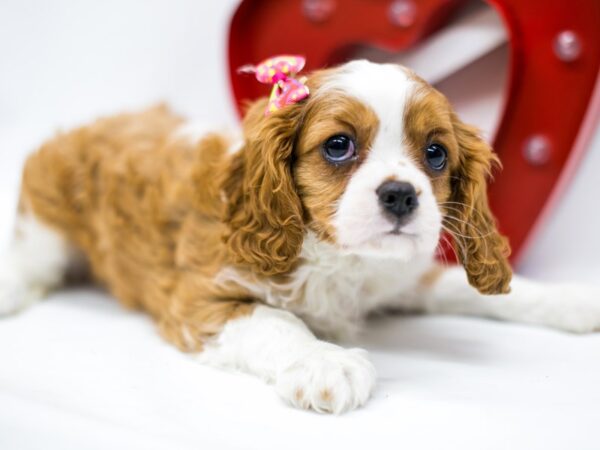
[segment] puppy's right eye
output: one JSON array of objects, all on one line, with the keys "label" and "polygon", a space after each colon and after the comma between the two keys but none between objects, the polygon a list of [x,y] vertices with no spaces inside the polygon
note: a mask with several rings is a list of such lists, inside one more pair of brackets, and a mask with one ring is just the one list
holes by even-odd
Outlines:
[{"label": "puppy's right eye", "polygon": [[334,135],[326,140],[322,148],[322,152],[325,159],[330,162],[336,164],[346,163],[355,159],[357,155],[355,143],[351,138],[345,135]]}]

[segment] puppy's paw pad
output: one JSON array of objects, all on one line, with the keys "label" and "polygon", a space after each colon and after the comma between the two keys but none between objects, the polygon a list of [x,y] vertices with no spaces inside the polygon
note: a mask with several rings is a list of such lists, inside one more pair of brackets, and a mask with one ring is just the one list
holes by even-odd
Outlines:
[{"label": "puppy's paw pad", "polygon": [[333,413],[337,414],[354,409],[364,404],[368,399],[375,385],[375,369],[363,350],[357,349],[346,350],[332,345],[321,343],[313,351],[294,363],[278,375],[276,383],[277,391],[287,402],[298,408],[311,409],[323,413]]}]

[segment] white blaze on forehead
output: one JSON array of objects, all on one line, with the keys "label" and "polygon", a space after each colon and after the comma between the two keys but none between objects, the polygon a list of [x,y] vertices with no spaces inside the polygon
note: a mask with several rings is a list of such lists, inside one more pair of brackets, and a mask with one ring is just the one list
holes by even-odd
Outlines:
[{"label": "white blaze on forehead", "polygon": [[392,64],[378,64],[363,60],[356,60],[341,66],[322,87],[322,91],[325,95],[331,89],[340,90],[356,98],[371,108],[379,118],[380,128],[374,147],[393,145],[397,148],[403,137],[403,125],[402,120],[407,102],[416,87],[415,81],[409,77],[408,72],[400,66]]}]

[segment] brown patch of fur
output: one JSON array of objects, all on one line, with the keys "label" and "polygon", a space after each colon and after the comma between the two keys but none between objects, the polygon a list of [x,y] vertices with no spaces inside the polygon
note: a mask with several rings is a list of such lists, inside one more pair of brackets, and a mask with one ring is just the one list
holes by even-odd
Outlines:
[{"label": "brown patch of fur", "polygon": [[246,144],[243,150],[235,156],[225,185],[225,192],[229,200],[226,222],[230,230],[224,239],[235,263],[245,265],[255,272],[265,276],[269,276],[290,271],[296,262],[303,240],[304,230],[302,205],[292,178],[292,162],[298,125],[304,107],[299,103],[272,113],[269,117],[264,116],[266,101],[262,100],[255,103],[248,112],[244,124]]},{"label": "brown patch of fur", "polygon": [[[415,160],[430,177],[435,195],[446,217],[445,224],[453,235],[456,251],[467,272],[471,284],[481,292],[487,294],[508,293],[512,273],[508,260],[510,250],[507,239],[499,234],[487,201],[487,178],[494,166],[500,165],[498,159],[490,147],[480,136],[476,129],[462,123],[453,112],[446,98],[419,78],[412,74],[413,79],[417,81],[420,87],[407,106],[405,117],[406,140]],[[423,149],[433,141],[441,144],[448,150],[448,165],[442,173],[433,172],[425,165]]]},{"label": "brown patch of fur", "polygon": [[499,166],[499,160],[490,147],[480,136],[476,128],[466,125],[453,115],[454,130],[460,149],[460,161],[451,178],[452,194],[450,198],[452,210],[448,208],[448,216],[459,219],[454,222],[456,248],[459,258],[466,270],[470,283],[484,294],[509,293],[512,272],[508,259],[510,252],[508,240],[498,232],[494,217],[488,205],[487,190],[487,178],[494,166]]},{"label": "brown patch of fur", "polygon": [[183,121],[164,108],[156,108],[139,114],[128,114],[100,120],[90,126],[56,136],[29,158],[24,169],[22,194],[25,202],[37,217],[60,232],[85,253],[95,278],[105,285],[125,306],[145,309],[156,319],[163,335],[184,350],[200,350],[203,339],[218,332],[227,320],[250,312],[253,306],[247,293],[232,287],[224,288],[214,284],[214,276],[230,258],[220,240],[225,231],[223,220],[225,205],[220,196],[220,190],[229,166],[228,143],[222,136],[211,135],[194,146],[181,139],[173,141],[172,133]]}]

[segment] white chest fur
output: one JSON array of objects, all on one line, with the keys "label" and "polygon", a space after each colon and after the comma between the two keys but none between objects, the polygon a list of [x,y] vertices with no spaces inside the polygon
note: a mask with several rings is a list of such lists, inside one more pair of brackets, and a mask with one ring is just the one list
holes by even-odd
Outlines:
[{"label": "white chest fur", "polygon": [[421,276],[431,265],[431,257],[427,256],[407,263],[403,263],[392,259],[381,259],[340,253],[335,247],[319,241],[313,234],[307,234],[302,249],[300,266],[283,282],[272,279],[250,279],[229,268],[222,271],[218,278],[222,282],[233,282],[246,288],[254,295],[273,306],[289,310],[302,317],[316,333],[330,337],[338,337],[353,333],[368,312],[383,306],[399,302],[404,293],[414,290]]}]

